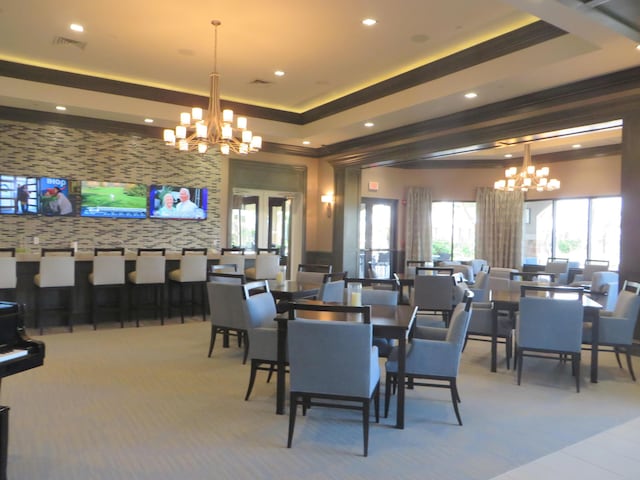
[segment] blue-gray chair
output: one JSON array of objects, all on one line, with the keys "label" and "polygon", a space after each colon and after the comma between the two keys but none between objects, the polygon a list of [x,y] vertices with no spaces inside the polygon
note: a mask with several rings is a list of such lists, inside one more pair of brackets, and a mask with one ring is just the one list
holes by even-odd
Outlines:
[{"label": "blue-gray chair", "polygon": [[324,280],[320,288],[318,295],[318,299],[324,302],[342,303],[344,302],[345,288],[344,279],[346,276],[346,272],[332,272],[324,275]]},{"label": "blue-gray chair", "polygon": [[473,311],[471,315],[467,336],[467,340],[474,340],[490,342],[492,336],[493,322],[497,322],[497,330],[496,335],[499,343],[505,343],[505,348],[507,369],[510,369],[510,361],[513,355],[513,331],[514,327],[512,319],[507,315],[500,314],[494,307],[492,302],[482,303],[475,302],[475,295],[474,302]]},{"label": "blue-gray chair", "polygon": [[448,328],[426,327],[430,338],[413,338],[406,355],[406,370],[404,379],[397,378],[398,371],[397,348],[394,348],[386,364],[385,401],[385,418],[388,414],[389,404],[392,388],[398,381],[406,381],[408,385],[442,388],[449,388],[455,414],[460,426],[462,422],[458,406],[460,399],[457,387],[457,378],[461,354],[465,340],[472,310],[473,293],[467,292],[463,301],[455,308]]},{"label": "blue-gray chair", "polygon": [[[633,291],[627,291],[628,283],[619,294],[614,311],[604,311],[600,312],[598,335],[599,351],[614,351],[619,367],[623,368],[620,358],[621,351],[625,354],[629,371],[633,381],[636,381],[630,353],[633,343],[634,333],[640,309],[640,297],[637,289]],[[592,322],[584,322],[582,342],[586,344],[591,344],[592,338]],[[603,349],[599,347],[612,347]]]},{"label": "blue-gray chair", "polygon": [[242,284],[246,283],[244,274],[224,274],[219,273],[210,275],[210,280],[207,284],[208,299],[210,308],[209,318],[211,323],[211,331],[208,358],[212,355],[218,332],[223,335],[223,348],[229,348],[229,336],[237,336],[238,346],[244,345],[243,363],[247,362],[248,350],[247,327],[243,309],[243,298]]},{"label": "blue-gray chair", "polygon": [[[580,392],[580,367],[583,323],[584,311],[581,298],[584,291],[580,288],[570,288],[521,286],[522,295],[519,306],[519,314],[516,318],[516,344],[517,384],[521,384],[523,357],[528,356],[551,358],[546,354],[560,354],[562,359],[567,355],[571,355],[572,371],[575,378],[577,392]],[[529,292],[538,295],[540,291],[547,292],[549,296],[527,296]],[[558,292],[562,292],[564,298],[554,297]],[[573,298],[565,298],[570,292]]]},{"label": "blue-gray chair", "polygon": [[[398,292],[395,290],[381,290],[373,288],[362,288],[362,305],[382,305],[393,306],[398,304]],[[393,346],[392,340],[384,337],[373,337],[373,345],[378,346],[378,353],[380,357],[388,357],[392,350]]]},{"label": "blue-gray chair", "polygon": [[303,405],[303,416],[309,407],[318,406],[361,410],[362,416],[364,448],[364,456],[368,456],[368,447],[370,404],[373,398],[376,422],[379,422],[379,394],[380,372],[377,347],[372,346],[372,325],[368,323],[324,320],[310,320],[299,318],[288,323],[288,345],[290,376],[290,410],[287,448],[291,448],[298,405]]},{"label": "blue-gray chair", "polygon": [[243,297],[243,305],[242,312],[247,326],[248,342],[248,356],[251,366],[249,383],[245,397],[245,401],[249,400],[255,381],[256,375],[258,370],[270,372],[267,381],[268,383],[277,365],[277,325],[274,320],[277,314],[275,302],[266,281],[256,281],[242,285]]}]

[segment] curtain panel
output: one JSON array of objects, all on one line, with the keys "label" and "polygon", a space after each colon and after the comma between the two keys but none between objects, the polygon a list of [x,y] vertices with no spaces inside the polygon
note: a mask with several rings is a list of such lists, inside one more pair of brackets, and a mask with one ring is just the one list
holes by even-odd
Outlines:
[{"label": "curtain panel", "polygon": [[429,189],[424,187],[409,187],[407,193],[406,216],[405,243],[405,256],[406,260],[426,260],[430,261],[432,258],[432,248],[431,193]]},{"label": "curtain panel", "polygon": [[476,199],[477,218],[476,225],[476,258],[486,259],[490,265],[497,267],[516,268],[521,268],[522,255],[524,192],[510,192],[495,190],[489,187],[477,188]]}]

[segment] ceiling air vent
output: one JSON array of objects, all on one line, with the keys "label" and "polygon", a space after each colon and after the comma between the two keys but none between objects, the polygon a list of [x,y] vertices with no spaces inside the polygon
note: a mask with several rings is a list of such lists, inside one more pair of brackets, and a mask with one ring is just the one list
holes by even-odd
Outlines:
[{"label": "ceiling air vent", "polygon": [[87,43],[64,37],[60,36],[56,36],[53,40],[53,45],[68,46],[74,46],[82,50],[86,47]]}]

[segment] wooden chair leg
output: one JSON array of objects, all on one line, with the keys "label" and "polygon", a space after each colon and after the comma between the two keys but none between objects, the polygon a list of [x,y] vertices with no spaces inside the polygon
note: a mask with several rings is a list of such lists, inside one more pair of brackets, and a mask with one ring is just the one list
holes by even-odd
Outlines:
[{"label": "wooden chair leg", "polygon": [[636,379],[635,374],[633,368],[632,361],[630,353],[630,347],[626,347],[625,350],[625,354],[626,356],[628,369],[632,379],[635,383]]}]

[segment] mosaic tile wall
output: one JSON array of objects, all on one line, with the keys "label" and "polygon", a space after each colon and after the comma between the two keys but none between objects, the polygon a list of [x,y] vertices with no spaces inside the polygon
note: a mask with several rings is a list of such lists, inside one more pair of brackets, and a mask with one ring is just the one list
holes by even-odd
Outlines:
[{"label": "mosaic tile wall", "polygon": [[[0,173],[9,175],[44,176],[67,178],[71,180],[99,180],[150,184],[166,184],[182,186],[208,188],[208,218],[202,221],[141,219],[104,219],[100,218],[0,215],[0,227],[3,231],[0,246],[25,246],[32,249],[66,247],[76,240],[79,250],[88,250],[95,246],[125,246],[132,249],[140,247],[164,247],[171,250],[179,250],[183,247],[194,246],[219,249],[221,245],[221,215],[219,202],[221,179],[220,165],[215,156],[179,152],[165,146],[162,140],[140,136],[71,128],[55,125],[44,125],[0,120]],[[33,245],[33,236],[39,236],[39,247]]]}]

